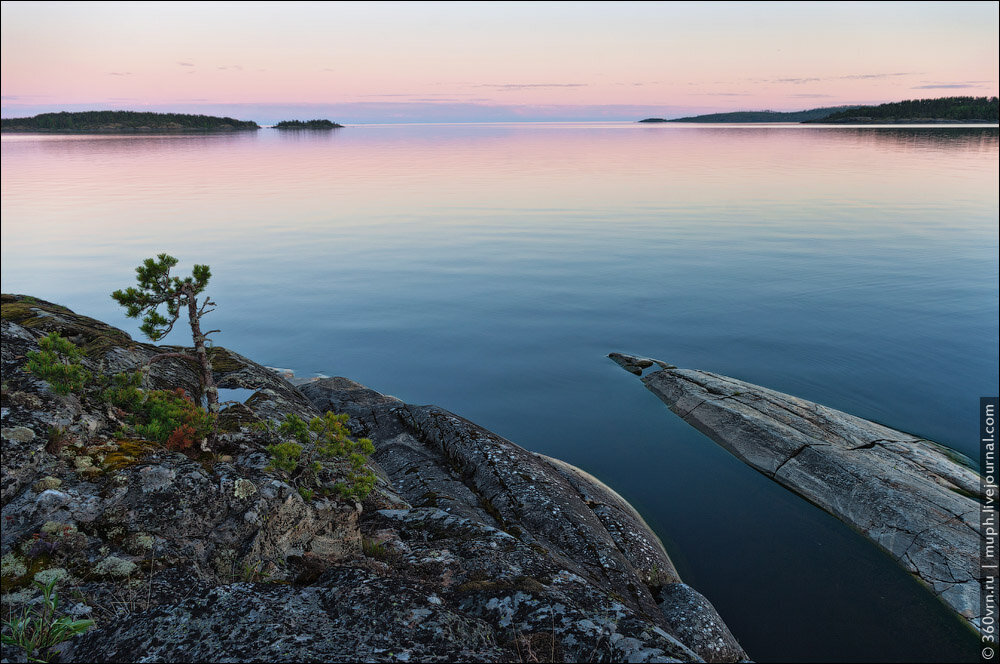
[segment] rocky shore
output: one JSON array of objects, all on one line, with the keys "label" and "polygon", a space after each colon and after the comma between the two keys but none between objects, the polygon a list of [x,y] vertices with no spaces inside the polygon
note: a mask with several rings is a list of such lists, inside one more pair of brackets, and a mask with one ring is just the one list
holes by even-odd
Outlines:
[{"label": "rocky shore", "polygon": [[979,518],[982,496],[981,479],[969,460],[945,446],[831,408],[733,378],[699,370],[680,369],[660,360],[610,353],[613,361],[640,378],[671,410],[745,463],[850,525],[877,544],[976,629],[982,629],[980,599],[982,579],[979,564],[982,536]]},{"label": "rocky shore", "polygon": [[[532,453],[444,409],[407,404],[341,377],[295,386],[272,371],[224,348],[214,348],[213,365],[218,386],[253,390],[246,402],[229,404],[221,411],[211,451],[179,450],[127,433],[122,412],[100,397],[111,376],[139,369],[164,348],[133,341],[125,332],[56,305],[25,296],[2,295],[2,600],[5,621],[40,604],[37,582],[55,582],[64,615],[96,622],[89,631],[57,646],[51,654],[63,661],[720,661],[740,661],[748,658],[708,600],[681,581],[662,545],[631,506],[597,479],[566,463]],[[349,414],[351,433],[371,439],[376,450],[366,464],[377,476],[374,490],[360,501],[298,491],[268,452],[283,436],[273,424],[293,414],[307,421],[329,411]],[[27,355],[52,331],[79,347],[90,381],[81,389],[62,396],[25,368]],[[180,360],[170,359],[150,365],[145,389],[198,391],[195,368]],[[25,661],[24,649],[4,644],[3,661]]]}]

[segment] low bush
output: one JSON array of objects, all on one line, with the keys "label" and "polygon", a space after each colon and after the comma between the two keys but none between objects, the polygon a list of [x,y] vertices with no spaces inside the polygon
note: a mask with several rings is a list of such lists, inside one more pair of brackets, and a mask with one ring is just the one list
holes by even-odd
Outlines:
[{"label": "low bush", "polygon": [[145,439],[163,444],[169,449],[184,452],[197,452],[196,444],[214,432],[215,416],[200,408],[180,387],[173,390],[145,390],[141,388],[141,373],[114,375],[112,385],[104,391],[104,399],[123,411],[134,435]]},{"label": "low bush", "polygon": [[270,467],[289,473],[303,495],[311,497],[315,487],[321,485],[320,476],[325,464],[334,465],[336,478],[328,489],[345,498],[364,499],[375,486],[375,474],[366,466],[369,455],[375,451],[371,440],[364,438],[354,438],[347,427],[349,416],[328,411],[324,416],[314,418],[308,422],[293,414],[287,416],[278,428],[278,434],[291,438],[266,447],[272,456]]},{"label": "low bush", "polygon": [[37,377],[50,383],[54,392],[64,395],[81,392],[85,384],[90,379],[90,373],[81,364],[82,353],[72,342],[64,338],[57,332],[53,332],[39,340],[40,350],[27,353],[28,362],[26,366],[27,371]]}]

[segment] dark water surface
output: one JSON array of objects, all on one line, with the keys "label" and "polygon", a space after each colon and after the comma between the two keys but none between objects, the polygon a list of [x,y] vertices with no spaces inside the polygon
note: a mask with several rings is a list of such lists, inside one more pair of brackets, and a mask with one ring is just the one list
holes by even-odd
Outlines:
[{"label": "dark water surface", "polygon": [[595,124],[395,125],[349,127],[335,132],[149,137],[9,136],[2,138],[2,291],[32,294],[139,333],[107,294],[132,282],[136,264],[159,251],[213,267],[215,341],[265,364],[308,374],[344,375],[413,403],[434,403],[463,415],[532,450],[559,457],[597,475],[634,503],[664,540],[683,577],[712,600],[752,657],[758,660],[943,661],[978,657],[977,640],[949,611],[872,545],[836,520],[748,468],[684,423],[605,355],[615,349],[742,378],[931,438],[978,459],[977,397],[998,393],[998,133],[996,128],[889,128]]}]

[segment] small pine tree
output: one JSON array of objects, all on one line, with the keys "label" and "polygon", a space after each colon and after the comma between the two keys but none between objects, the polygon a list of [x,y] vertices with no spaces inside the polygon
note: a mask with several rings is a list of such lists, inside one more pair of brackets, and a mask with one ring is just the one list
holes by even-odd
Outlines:
[{"label": "small pine tree", "polygon": [[[182,278],[170,276],[170,271],[179,261],[175,258],[162,252],[156,259],[148,258],[136,269],[138,286],[115,291],[111,296],[125,309],[129,318],[143,317],[140,329],[151,341],[158,341],[169,333],[186,307],[194,344],[195,357],[185,353],[164,353],[150,358],[150,363],[170,357],[179,357],[196,360],[200,371],[199,379],[203,395],[207,400],[210,413],[217,413],[219,409],[218,391],[214,381],[211,362],[206,347],[207,336],[220,330],[202,332],[200,322],[204,315],[214,310],[214,303],[207,295],[199,307],[197,296],[203,292],[211,275],[209,265],[194,265],[191,277]],[[158,311],[161,305],[166,305],[166,317]]]},{"label": "small pine tree", "polygon": [[29,373],[49,382],[54,392],[63,395],[81,391],[91,375],[80,363],[82,353],[73,343],[63,337],[57,332],[52,332],[39,340],[41,350],[27,353],[28,362],[26,366]]}]

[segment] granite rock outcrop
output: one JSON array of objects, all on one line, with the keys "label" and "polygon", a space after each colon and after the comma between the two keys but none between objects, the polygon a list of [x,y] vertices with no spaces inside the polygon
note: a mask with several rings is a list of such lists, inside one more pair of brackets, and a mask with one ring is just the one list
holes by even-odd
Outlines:
[{"label": "granite rock outcrop", "polygon": [[[60,661],[260,660],[491,661],[741,661],[747,657],[708,601],[681,581],[660,542],[626,501],[594,478],[568,464],[530,452],[442,408],[407,404],[340,377],[295,386],[274,372],[224,348],[212,349],[218,387],[253,391],[244,402],[224,404],[210,452],[174,449],[142,438],[101,395],[112,374],[140,369],[165,348],[136,342],[124,332],[51,303],[24,296],[2,296],[2,534],[4,618],[39,604],[37,581],[55,579],[65,615],[95,620],[93,629],[57,647]],[[330,410],[348,413],[353,433],[373,440],[376,451],[367,463],[376,476],[375,488],[362,501],[303,490],[289,473],[275,468],[268,447],[283,441],[277,422],[292,414],[307,420]],[[46,382],[25,370],[26,358],[51,331],[75,343],[93,380],[76,394],[57,395]],[[145,387],[197,393],[197,374],[188,362],[170,358],[149,366]],[[18,661],[25,653],[4,644],[3,660]]]}]

